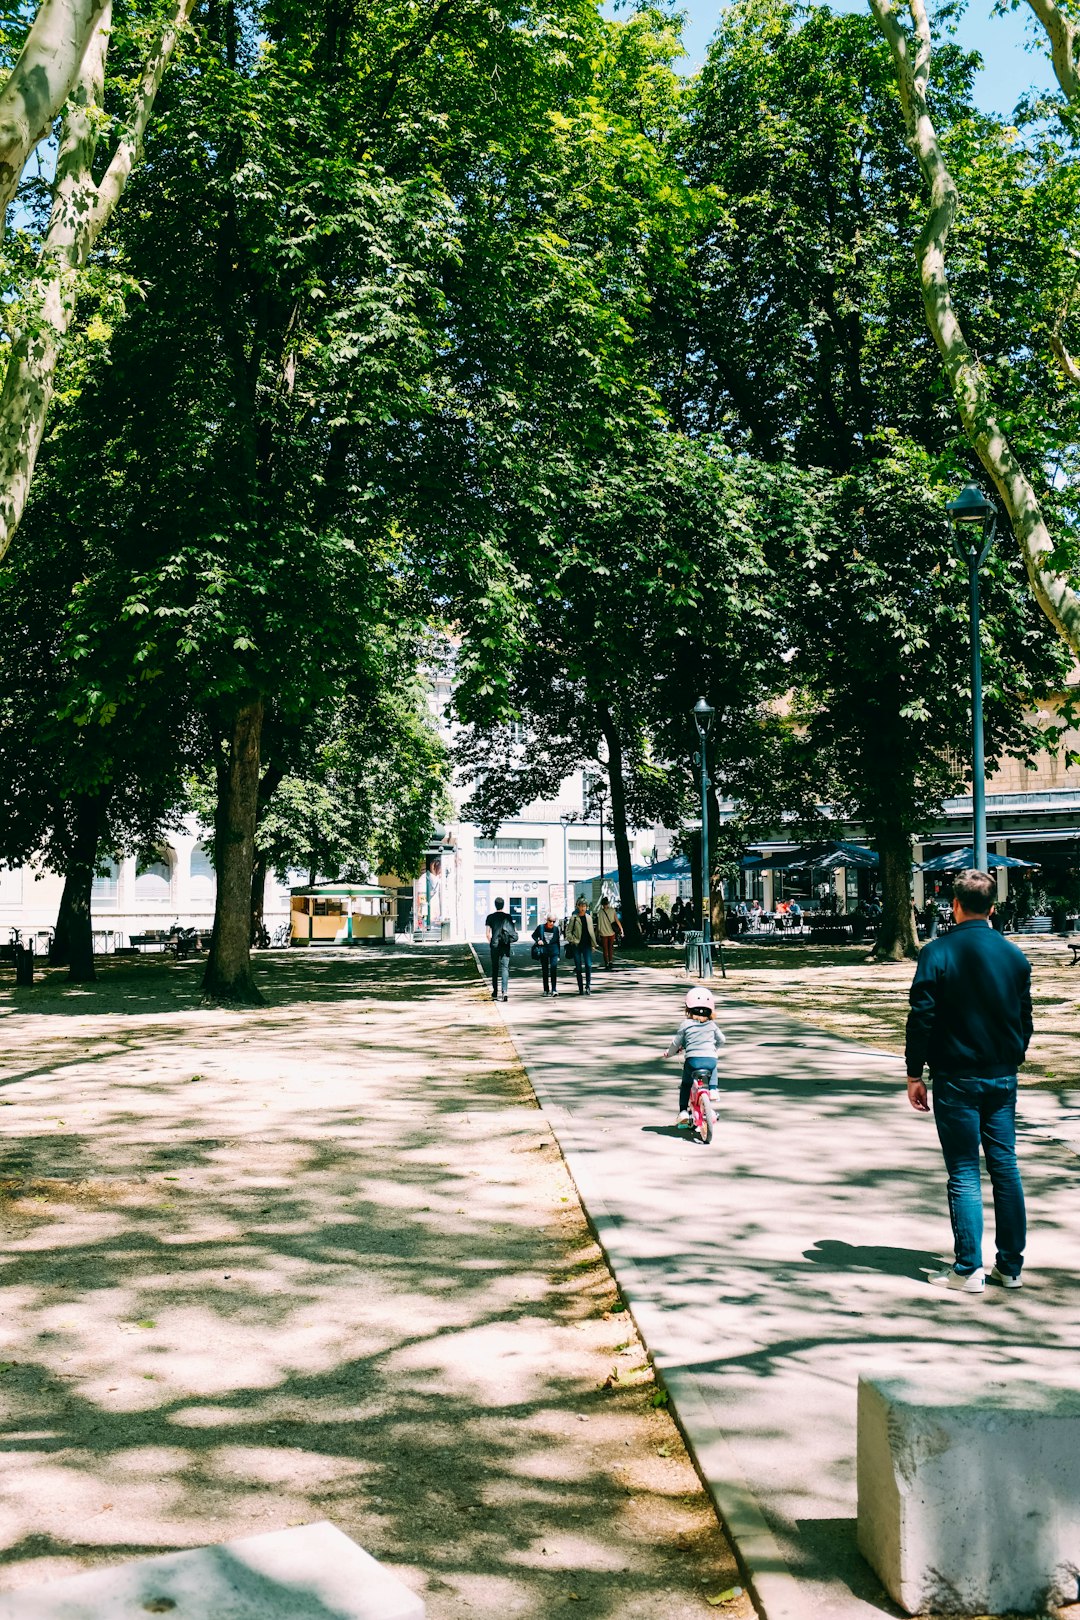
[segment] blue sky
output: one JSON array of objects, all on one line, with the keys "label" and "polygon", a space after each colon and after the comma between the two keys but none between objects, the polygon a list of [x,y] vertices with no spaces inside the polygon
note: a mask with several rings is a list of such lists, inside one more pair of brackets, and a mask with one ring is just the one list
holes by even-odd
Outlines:
[{"label": "blue sky", "polygon": [[[972,0],[956,28],[956,39],[963,47],[979,51],[985,64],[976,80],[976,96],[983,109],[1009,116],[1021,94],[1031,87],[1048,88],[1055,82],[1047,55],[1025,49],[1025,44],[1038,35],[1035,19],[1027,5],[998,17],[991,16],[992,0]],[[681,0],[688,19],[684,39],[690,55],[687,70],[700,66],[720,9],[717,0]],[[867,0],[833,0],[832,9],[839,11],[869,11]]]}]

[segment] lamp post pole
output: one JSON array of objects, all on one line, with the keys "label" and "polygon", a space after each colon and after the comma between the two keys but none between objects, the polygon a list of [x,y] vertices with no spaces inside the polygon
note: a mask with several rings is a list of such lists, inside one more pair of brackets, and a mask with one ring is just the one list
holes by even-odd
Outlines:
[{"label": "lamp post pole", "polygon": [[700,769],[701,829],[702,940],[701,967],[703,977],[712,977],[711,950],[711,896],[708,815],[708,790],[711,785],[707,772],[706,740],[715,712],[702,696],[692,710],[700,746],[694,757]]},{"label": "lamp post pole", "polygon": [[981,661],[980,572],[996,536],[996,511],[992,504],[975,485],[968,483],[954,501],[947,503],[947,510],[955,523],[954,550],[968,570],[972,722],[972,768],[973,856],[975,868],[984,872],[988,870],[984,729]]}]

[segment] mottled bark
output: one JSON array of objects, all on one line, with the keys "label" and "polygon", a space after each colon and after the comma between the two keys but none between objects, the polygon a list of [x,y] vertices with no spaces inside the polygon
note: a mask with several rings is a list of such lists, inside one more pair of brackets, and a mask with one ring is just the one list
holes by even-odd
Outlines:
[{"label": "mottled bark", "polygon": [[879,961],[900,961],[918,957],[919,946],[915,931],[911,887],[912,847],[910,837],[904,832],[893,827],[874,827],[872,836],[879,856],[882,912],[872,956]]},{"label": "mottled bark", "polygon": [[13,198],[27,160],[48,133],[76,84],[88,45],[104,11],[101,0],[42,0],[19,56],[0,94],[0,207],[5,213]]},{"label": "mottled bark", "polygon": [[0,561],[6,555],[25,509],[52,400],[58,358],[74,317],[80,276],[90,251],[113,212],[139,154],[160,82],[195,0],[176,0],[174,10],[150,51],[134,97],[132,112],[101,180],[95,184],[93,170],[100,129],[105,125],[103,102],[105,66],[111,22],[111,3],[100,10],[83,54],[60,137],[50,218],[41,253],[39,272],[20,304],[18,321],[0,391]]},{"label": "mottled bark", "polygon": [[215,849],[217,876],[216,905],[211,945],[203,983],[203,994],[208,1000],[243,1005],[260,1005],[262,998],[253,979],[250,954],[252,882],[259,779],[259,749],[264,710],[262,698],[252,697],[240,702],[235,710],[225,752],[218,771],[218,799],[215,824]]},{"label": "mottled bark", "polygon": [[[1050,566],[1055,544],[1043,517],[1038,499],[995,413],[983,369],[969,347],[950,292],[945,254],[958,203],[958,191],[943,155],[929,111],[927,98],[931,53],[931,33],[924,0],[906,0],[912,26],[910,33],[900,24],[898,6],[891,0],[870,0],[874,15],[892,53],[909,140],[930,196],[928,218],[916,241],[916,253],[928,326],[939,348],[965,433],[1001,497],[1023,556],[1034,596],[1057,633],[1076,652],[1080,653],[1080,597],[1069,580]],[[1038,0],[1049,11],[1055,8],[1046,0]]]},{"label": "mottled bark", "polygon": [[626,945],[636,947],[643,943],[632,873],[632,857],[627,820],[622,740],[618,728],[610,711],[605,705],[599,708],[599,718],[608,753],[608,772],[610,795],[611,825],[616,851],[621,907],[621,922]]},{"label": "mottled bark", "polygon": [[1029,0],[1029,4],[1044,27],[1050,40],[1053,67],[1061,89],[1070,102],[1075,103],[1080,99],[1080,78],[1077,73],[1076,56],[1077,26],[1054,0]]}]

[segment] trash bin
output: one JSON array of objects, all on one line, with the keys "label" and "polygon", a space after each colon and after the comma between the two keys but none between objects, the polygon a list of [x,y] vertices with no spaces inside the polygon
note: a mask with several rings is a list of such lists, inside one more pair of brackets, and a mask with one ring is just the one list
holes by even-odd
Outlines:
[{"label": "trash bin", "polygon": [[15,981],[17,987],[33,987],[33,974],[34,952],[32,946],[25,946],[21,944],[16,946],[15,957]]},{"label": "trash bin", "polygon": [[440,942],[446,942],[450,940],[451,934],[451,921],[448,917],[440,920],[439,935]]}]

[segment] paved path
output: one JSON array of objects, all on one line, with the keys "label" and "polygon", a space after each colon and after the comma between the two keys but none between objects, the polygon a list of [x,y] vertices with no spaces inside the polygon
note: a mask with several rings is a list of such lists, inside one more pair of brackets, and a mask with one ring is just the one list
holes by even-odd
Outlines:
[{"label": "paved path", "polygon": [[686,979],[642,968],[599,973],[591,999],[564,992],[556,1003],[544,999],[527,962],[516,960],[511,999],[501,1010],[691,1444],[770,1620],[857,1620],[897,1613],[855,1550],[855,1412],[857,1376],[865,1370],[910,1370],[912,1364],[1018,1370],[1058,1383],[1077,1380],[1076,1159],[1066,1142],[1078,1132],[1056,1097],[1040,1092],[1023,1096],[1022,1158],[1031,1224],[1025,1289],[1020,1294],[940,1295],[924,1278],[950,1251],[943,1171],[933,1123],[909,1110],[900,1062],[775,1013],[737,1004],[737,975],[719,990],[720,1020],[730,1042],[721,1064],[721,1123],[712,1147],[694,1145],[674,1130],[679,1066],[658,1058],[678,1020]]}]

